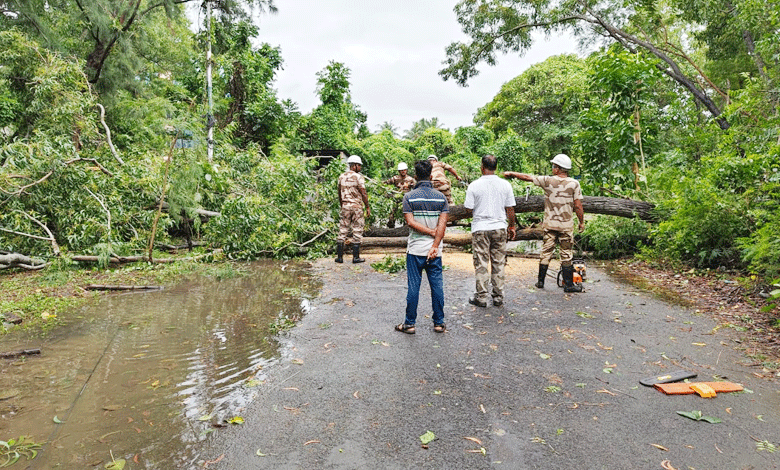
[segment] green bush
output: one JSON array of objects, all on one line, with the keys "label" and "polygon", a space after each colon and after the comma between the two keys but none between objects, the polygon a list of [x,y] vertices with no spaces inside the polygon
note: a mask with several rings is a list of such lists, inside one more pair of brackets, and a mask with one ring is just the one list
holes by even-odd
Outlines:
[{"label": "green bush", "polygon": [[634,254],[638,248],[647,242],[649,236],[648,223],[638,219],[629,219],[602,215],[588,222],[585,230],[581,236],[580,241],[582,250],[591,252],[596,259],[613,259]]}]

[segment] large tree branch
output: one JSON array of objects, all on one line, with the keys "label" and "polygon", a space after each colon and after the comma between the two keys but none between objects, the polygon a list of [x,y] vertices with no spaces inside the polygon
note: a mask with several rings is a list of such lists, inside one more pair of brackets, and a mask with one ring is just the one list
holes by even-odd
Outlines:
[{"label": "large tree branch", "polygon": [[42,260],[17,253],[8,253],[6,254],[0,254],[0,269],[7,269],[19,267],[30,270],[38,270],[46,267],[49,264]]},{"label": "large tree branch", "polygon": [[585,21],[599,26],[605,30],[609,35],[623,45],[627,42],[636,45],[645,49],[655,56],[667,65],[667,68],[660,64],[656,65],[661,71],[679,83],[693,95],[695,99],[705,106],[717,121],[721,129],[725,130],[730,127],[729,123],[724,119],[720,117],[722,111],[708,95],[702,90],[689,78],[684,74],[677,63],[663,51],[648,41],[643,40],[615,26],[590,10],[586,4],[580,2],[583,7],[589,13],[590,17],[582,17]]}]

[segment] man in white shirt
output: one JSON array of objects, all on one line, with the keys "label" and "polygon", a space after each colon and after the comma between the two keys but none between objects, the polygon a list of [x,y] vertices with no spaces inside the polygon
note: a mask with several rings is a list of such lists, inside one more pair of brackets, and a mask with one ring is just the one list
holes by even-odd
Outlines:
[{"label": "man in white shirt", "polygon": [[492,285],[492,300],[495,307],[503,306],[504,298],[504,285],[505,281],[504,270],[506,262],[506,245],[508,234],[511,241],[515,236],[515,199],[511,185],[496,175],[497,159],[492,155],[486,155],[482,158],[481,167],[482,177],[468,185],[464,206],[472,211],[472,246],[476,283],[476,292],[469,300],[470,304],[480,307],[486,307],[488,296],[488,280]]}]

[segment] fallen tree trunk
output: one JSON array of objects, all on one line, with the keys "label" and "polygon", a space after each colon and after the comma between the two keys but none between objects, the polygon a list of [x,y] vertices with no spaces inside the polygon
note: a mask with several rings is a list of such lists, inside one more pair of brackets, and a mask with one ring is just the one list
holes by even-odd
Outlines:
[{"label": "fallen tree trunk", "polygon": [[[406,237],[393,235],[384,237],[376,236],[364,237],[360,246],[367,247],[405,247],[407,242]],[[454,233],[450,234],[445,234],[444,241],[445,244],[456,246],[464,246],[472,243],[471,233]],[[539,228],[527,228],[518,230],[515,240],[541,240],[543,236],[543,231]],[[388,230],[399,230],[397,229],[385,229]]]},{"label": "fallen tree trunk", "polygon": [[[653,211],[655,206],[648,202],[616,198],[585,196],[582,202],[585,213],[608,215],[629,218],[637,217],[644,221],[653,222],[657,220]],[[514,208],[516,213],[533,212],[544,212],[544,196],[538,195],[532,195],[527,197],[515,197],[516,204]],[[470,218],[473,212],[462,205],[455,205],[450,207],[448,218],[449,222]]]},{"label": "fallen tree trunk", "polygon": [[17,267],[32,270],[38,270],[46,267],[49,264],[42,260],[17,253],[8,253],[6,254],[0,254],[0,269],[8,269]]}]

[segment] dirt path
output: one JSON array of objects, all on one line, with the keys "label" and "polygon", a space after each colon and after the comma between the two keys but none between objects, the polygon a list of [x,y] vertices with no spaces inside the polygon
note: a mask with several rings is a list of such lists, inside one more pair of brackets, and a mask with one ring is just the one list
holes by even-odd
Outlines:
[{"label": "dirt path", "polygon": [[[473,270],[468,253],[445,253],[445,309],[449,331],[441,336],[431,330],[428,285],[424,281],[416,336],[393,332],[393,325],[402,321],[406,289],[405,272],[389,275],[376,272],[368,264],[382,259],[380,255],[367,255],[369,263],[357,266],[321,260],[313,267],[325,282],[320,297],[312,303],[312,309],[284,340],[283,360],[268,373],[258,400],[241,413],[246,423],[215,433],[203,455],[211,456],[207,468],[332,469],[496,469],[763,469],[780,467],[780,452],[771,452],[778,443],[780,396],[776,382],[756,377],[728,331],[718,330],[714,321],[611,280],[602,272],[590,266],[586,294],[564,295],[551,279],[546,290],[533,289],[537,261],[515,258],[509,259],[506,304],[503,308],[476,309],[466,302],[473,289]],[[748,392],[719,394],[712,400],[693,395],[669,396],[638,384],[639,379],[679,369],[696,372],[700,381],[727,380],[743,384]],[[686,419],[675,412],[698,410],[723,422],[716,424]],[[424,449],[419,438],[429,430],[437,437]]]}]

